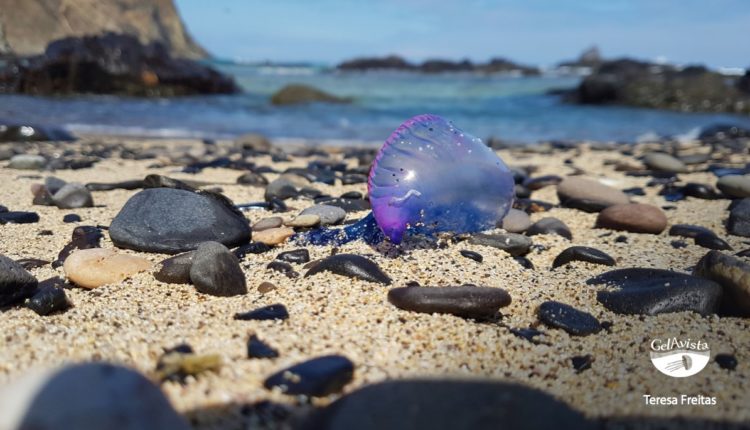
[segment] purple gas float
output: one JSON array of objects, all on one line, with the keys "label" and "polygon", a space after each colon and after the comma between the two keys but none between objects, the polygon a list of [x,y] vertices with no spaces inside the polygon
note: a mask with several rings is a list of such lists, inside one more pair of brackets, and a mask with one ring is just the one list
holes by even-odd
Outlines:
[{"label": "purple gas float", "polygon": [[371,168],[368,180],[368,191],[373,213],[354,225],[338,230],[319,230],[304,234],[304,239],[312,243],[343,243],[360,237],[371,243],[382,239],[383,235],[398,245],[406,233],[430,235],[439,232],[469,233],[493,228],[508,212],[514,196],[514,180],[509,169],[497,155],[478,138],[464,132],[440,116],[425,114],[409,119],[393,132],[380,150]]}]

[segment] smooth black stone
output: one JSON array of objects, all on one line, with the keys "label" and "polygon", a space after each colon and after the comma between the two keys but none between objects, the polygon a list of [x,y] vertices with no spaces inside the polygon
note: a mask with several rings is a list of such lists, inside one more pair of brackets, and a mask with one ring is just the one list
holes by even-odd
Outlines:
[{"label": "smooth black stone", "polygon": [[688,183],[682,188],[682,192],[687,196],[702,199],[711,200],[720,199],[724,196],[711,186],[706,184],[694,183]]},{"label": "smooth black stone", "polygon": [[593,334],[599,332],[602,328],[598,320],[592,315],[574,308],[569,305],[554,301],[548,301],[541,304],[537,310],[537,315],[542,322],[549,326],[562,329],[572,335],[583,336]]},{"label": "smooth black stone", "polygon": [[738,235],[736,236],[750,237],[750,197],[733,201],[729,208],[730,212],[727,222],[727,231],[731,234]]},{"label": "smooth black stone", "polygon": [[695,276],[660,269],[640,268],[630,268],[610,271],[585,281],[590,285],[607,285],[620,288],[612,291],[603,290],[598,292],[597,300],[610,310],[620,314],[637,314],[654,315],[664,313],[687,311],[693,311],[703,315],[715,313],[718,308],[722,295],[722,287],[715,282]]},{"label": "smooth black stone", "polygon": [[668,234],[672,236],[679,236],[689,238],[694,238],[701,234],[707,234],[716,235],[709,229],[701,226],[686,224],[676,224],[670,227]]},{"label": "smooth black stone", "polygon": [[248,358],[252,358],[265,359],[276,358],[280,356],[277,350],[273,348],[253,334],[250,337],[247,344],[247,354]]},{"label": "smooth black stone", "polygon": [[750,248],[743,250],[736,253],[735,255],[739,257],[750,257]]},{"label": "smooth black stone", "polygon": [[64,289],[56,286],[48,285],[40,286],[36,293],[27,301],[26,306],[38,314],[44,316],[56,312],[60,312],[69,308],[71,304],[66,294]]},{"label": "smooth black stone", "polygon": [[15,260],[18,264],[22,266],[24,269],[29,270],[45,266],[50,263],[49,261],[40,259],[32,258],[23,258],[21,259]]},{"label": "smooth black stone", "polygon": [[303,248],[295,250],[283,252],[277,255],[275,259],[280,261],[284,261],[290,263],[300,264],[309,262],[310,258],[309,251]]},{"label": "smooth black stone", "polygon": [[534,264],[527,257],[523,256],[517,256],[519,257],[514,257],[514,260],[520,264],[524,269],[530,270],[534,270],[535,268]]},{"label": "smooth black stone", "polygon": [[65,260],[74,250],[98,248],[100,247],[100,242],[103,237],[101,230],[97,227],[91,226],[79,226],[73,229],[71,240],[68,244],[65,245],[58,255],[57,259],[51,265],[56,268],[62,266]]},{"label": "smooth black stone", "polygon": [[236,257],[241,260],[248,254],[261,254],[270,251],[272,247],[263,243],[259,242],[251,242],[251,243],[238,247],[232,250]]},{"label": "smooth black stone", "polygon": [[617,237],[616,236],[615,241],[617,243],[628,243],[628,237],[624,235],[621,235]]},{"label": "smooth black stone", "polygon": [[274,260],[267,265],[266,268],[283,274],[289,278],[296,278],[300,276],[289,263],[282,261]]},{"label": "smooth black stone", "polygon": [[384,273],[377,264],[366,258],[358,255],[350,254],[337,254],[323,259],[313,266],[305,275],[305,278],[324,271],[328,271],[339,275],[387,285],[391,284],[391,278]]},{"label": "smooth black stone", "polygon": [[725,241],[717,236],[713,233],[701,233],[694,237],[695,244],[702,247],[715,250],[732,250],[732,247]]},{"label": "smooth black stone", "polygon": [[633,187],[635,188],[630,188],[623,190],[624,193],[628,195],[635,196],[644,196],[645,192],[643,188],[639,187]]},{"label": "smooth black stone", "polygon": [[524,328],[520,329],[514,328],[508,328],[513,335],[531,342],[534,342],[534,337],[542,335],[544,333],[534,328],[530,327],[528,328]]},{"label": "smooth black stone", "polygon": [[143,190],[131,197],[111,223],[109,233],[114,244],[119,247],[141,251],[174,254],[196,249],[201,243],[213,241],[232,247],[247,243],[251,238],[251,230],[247,220],[226,198],[220,195],[206,192],[196,193],[179,189],[163,188],[153,188]]},{"label": "smooth black stone", "polygon": [[681,201],[686,197],[683,191],[683,187],[677,185],[672,183],[668,183],[659,191],[658,195],[663,196],[666,201],[671,202]]},{"label": "smooth black stone", "polygon": [[0,307],[14,304],[20,302],[34,294],[37,288],[38,282],[34,276],[32,275],[18,263],[3,255],[0,255]]},{"label": "smooth black stone", "polygon": [[522,385],[506,382],[413,379],[383,382],[369,385],[341,398],[311,415],[298,430],[383,430],[450,430],[469,429],[473,430],[508,429],[543,430],[591,430],[601,428],[600,423],[588,420],[580,413],[545,392]]},{"label": "smooth black stone", "polygon": [[190,280],[199,292],[216,296],[233,296],[247,293],[246,281],[237,257],[219,242],[207,242],[199,245],[193,254],[192,263],[189,274]]},{"label": "smooth black stone", "polygon": [[35,223],[39,221],[40,217],[36,212],[12,211],[0,213],[0,225],[5,224],[24,224]]},{"label": "smooth black stone", "polygon": [[499,309],[510,304],[512,298],[506,291],[498,288],[465,286],[457,287],[401,287],[391,289],[388,293],[389,302],[400,309],[423,313],[446,313],[466,318],[483,319],[496,315]]},{"label": "smooth black stone", "polygon": [[163,260],[160,264],[159,270],[154,273],[154,278],[159,281],[170,284],[188,284],[191,282],[190,277],[190,269],[192,265],[195,251],[190,251],[185,253],[179,254]]},{"label": "smooth black stone", "polygon": [[459,251],[461,255],[465,257],[481,263],[483,260],[483,256],[480,254],[476,252],[468,250],[463,250]]},{"label": "smooth black stone", "polygon": [[698,261],[694,267],[693,274],[719,283],[723,288],[723,295],[722,306],[720,316],[750,316],[750,264],[742,259],[713,250],[711,250]]},{"label": "smooth black stone", "polygon": [[350,191],[344,193],[340,195],[340,198],[347,199],[363,199],[363,194],[357,191]]},{"label": "smooth black stone", "polygon": [[80,216],[76,214],[68,214],[63,217],[63,222],[66,223],[70,223],[81,222],[81,220],[82,220]]},{"label": "smooth black stone", "polygon": [[527,229],[526,233],[528,236],[532,236],[542,234],[549,234],[558,235],[572,241],[572,233],[566,224],[557,218],[551,217],[543,218],[535,223]]},{"label": "smooth black stone", "polygon": [[573,261],[580,261],[609,266],[613,266],[616,264],[614,259],[609,255],[597,249],[583,246],[574,246],[566,249],[557,256],[553,262],[552,269],[559,267]]},{"label": "smooth black stone", "polygon": [[675,249],[680,249],[685,248],[689,245],[683,240],[674,240],[670,242],[671,246]]},{"label": "smooth black stone", "polygon": [[88,190],[93,191],[108,191],[118,189],[129,190],[133,190],[137,189],[144,188],[144,180],[130,180],[128,181],[119,182],[113,183],[87,183],[85,186]]},{"label": "smooth black stone", "polygon": [[589,354],[581,356],[575,356],[571,358],[571,364],[578,374],[579,373],[585,370],[590,369],[593,362],[593,357]]},{"label": "smooth black stone", "polygon": [[529,178],[523,181],[523,186],[532,191],[538,190],[545,187],[559,184],[562,180],[561,176],[555,175],[547,175],[544,176]]},{"label": "smooth black stone", "polygon": [[274,304],[243,313],[236,313],[233,319],[240,320],[284,320],[288,319],[289,315],[285,306],[281,304]]},{"label": "smooth black stone", "polygon": [[738,362],[735,356],[731,354],[721,353],[716,355],[714,359],[719,366],[723,369],[732,371],[737,367]]},{"label": "smooth black stone", "polygon": [[287,395],[302,395],[318,397],[330,395],[338,392],[353,379],[354,365],[346,356],[330,355],[315,358],[284,369],[268,377],[264,383],[264,387],[268,389],[278,387]]},{"label": "smooth black stone", "polygon": [[368,200],[360,199],[332,198],[328,198],[326,199],[316,199],[315,202],[319,204],[324,204],[332,206],[336,206],[344,209],[347,213],[352,212],[356,212],[370,210],[371,208],[370,202]]},{"label": "smooth black stone", "polygon": [[531,239],[526,236],[512,233],[502,234],[486,234],[480,233],[472,236],[468,242],[471,244],[487,246],[502,250],[508,253],[512,256],[520,256],[528,253],[532,244]]}]

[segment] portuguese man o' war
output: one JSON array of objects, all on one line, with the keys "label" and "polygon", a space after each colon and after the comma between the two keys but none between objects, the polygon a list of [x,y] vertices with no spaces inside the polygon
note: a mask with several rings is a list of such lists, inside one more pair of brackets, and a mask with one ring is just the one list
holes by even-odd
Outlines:
[{"label": "portuguese man o' war", "polygon": [[369,173],[368,190],[372,213],[358,222],[342,229],[320,229],[305,233],[298,238],[313,244],[343,243],[362,238],[368,243],[377,243],[385,237],[398,245],[406,234],[430,235],[440,232],[469,233],[494,228],[510,209],[514,193],[514,182],[510,170],[496,154],[478,138],[462,131],[441,116],[425,114],[410,118],[391,134],[377,155]]}]

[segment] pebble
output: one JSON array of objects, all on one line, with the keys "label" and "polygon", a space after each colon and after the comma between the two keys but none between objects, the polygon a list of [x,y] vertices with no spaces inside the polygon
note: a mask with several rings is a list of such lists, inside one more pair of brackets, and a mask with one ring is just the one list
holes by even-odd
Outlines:
[{"label": "pebble", "polygon": [[685,248],[688,246],[687,242],[686,242],[682,240],[674,240],[670,242],[670,245],[675,249],[680,249]]},{"label": "pebble", "polygon": [[281,227],[283,224],[283,219],[280,217],[268,217],[260,220],[252,226],[253,232],[258,232],[269,229]]},{"label": "pebble", "polygon": [[289,316],[288,312],[285,306],[281,304],[273,304],[249,311],[242,313],[237,313],[234,315],[234,319],[239,320],[256,320],[260,321],[265,320],[286,320]]},{"label": "pebble", "polygon": [[248,254],[261,254],[269,251],[272,249],[270,246],[260,242],[253,242],[241,246],[232,250],[236,257],[241,260]]},{"label": "pebble", "polygon": [[5,224],[26,224],[35,223],[39,221],[40,217],[36,212],[14,211],[8,211],[0,213],[0,225]]},{"label": "pebble", "polygon": [[465,257],[481,263],[483,260],[483,256],[480,254],[476,252],[468,250],[459,250],[460,254]]},{"label": "pebble", "polygon": [[189,274],[191,281],[199,292],[216,296],[232,296],[246,294],[247,290],[245,277],[240,267],[237,257],[222,244],[217,242],[205,242],[196,249],[193,256]]},{"label": "pebble", "polygon": [[35,312],[39,315],[44,316],[56,312],[61,312],[67,309],[72,305],[66,294],[64,289],[50,284],[43,281],[34,295],[27,301],[26,306]]},{"label": "pebble", "polygon": [[295,234],[295,232],[292,228],[288,227],[281,227],[277,228],[272,228],[257,232],[253,235],[253,239],[258,242],[271,246],[280,244],[285,242],[289,238]]},{"label": "pebble", "polygon": [[300,248],[295,250],[283,252],[278,254],[275,259],[281,261],[298,264],[302,264],[306,263],[310,261],[310,257],[308,249]]},{"label": "pebble", "polygon": [[575,356],[571,358],[571,363],[576,373],[580,373],[585,370],[590,369],[592,364],[594,360],[590,354],[580,356]]},{"label": "pebble", "polygon": [[298,195],[298,188],[307,185],[307,181],[300,183],[299,181],[304,179],[296,175],[282,175],[270,182],[266,187],[264,197],[266,201],[270,201],[273,199],[278,199],[283,200],[295,197]]},{"label": "pebble", "polygon": [[307,228],[316,226],[320,224],[320,218],[318,215],[310,214],[303,215],[299,215],[285,223],[287,227]]},{"label": "pebble", "polygon": [[364,199],[348,199],[338,197],[340,198],[334,198],[316,199],[316,203],[323,204],[331,206],[338,207],[342,209],[347,213],[354,212],[366,211],[371,209],[371,205],[369,201]]},{"label": "pebble", "polygon": [[18,303],[33,295],[37,289],[38,283],[37,279],[32,275],[18,263],[7,257],[0,254],[0,307]]},{"label": "pebble", "polygon": [[71,364],[55,370],[36,370],[0,388],[0,404],[4,405],[3,412],[3,428],[44,429],[66,428],[75,429],[143,430],[169,429],[174,430],[188,430],[192,428],[181,415],[174,410],[160,388],[144,376],[131,369],[107,363]]},{"label": "pebble", "polygon": [[76,214],[65,214],[63,218],[63,222],[66,223],[74,223],[81,222],[82,220],[80,216]]},{"label": "pebble", "polygon": [[268,180],[261,174],[255,172],[249,171],[237,178],[237,184],[254,186],[257,187],[261,187],[265,186],[269,184]]},{"label": "pebble", "polygon": [[111,223],[109,231],[110,237],[116,246],[141,251],[175,254],[195,249],[203,242],[215,241],[231,247],[247,243],[251,238],[251,231],[247,221],[241,213],[235,209],[225,197],[210,193],[197,193],[189,191],[169,188],[150,188],[139,192],[130,198]]},{"label": "pebble", "polygon": [[750,237],[750,198],[747,198],[733,201],[729,208],[730,212],[727,222],[727,231],[731,234],[744,237]]},{"label": "pebble", "polygon": [[671,236],[679,236],[689,238],[694,238],[701,234],[706,234],[715,235],[713,231],[707,228],[700,226],[688,224],[675,224],[670,227],[668,234]]},{"label": "pebble", "polygon": [[391,283],[391,278],[384,273],[376,263],[364,257],[353,254],[338,254],[322,259],[309,269],[305,276],[308,277],[324,271],[328,271],[340,275],[361,280],[388,285]]},{"label": "pebble", "polygon": [[525,233],[529,236],[544,234],[558,235],[572,241],[572,233],[565,223],[557,218],[551,217],[547,217],[541,219],[532,225]]},{"label": "pebble", "polygon": [[601,427],[597,421],[589,420],[563,402],[542,391],[517,383],[497,381],[443,379],[431,379],[394,380],[370,384],[338,399],[317,413],[309,415],[302,429],[346,430],[355,429],[359,430],[466,429],[482,430],[487,429],[517,429],[536,430],[559,429],[594,430]]},{"label": "pebble", "polygon": [[111,249],[94,248],[74,250],[65,260],[63,267],[67,277],[72,283],[85,288],[94,288],[104,285],[117,283],[138,273],[149,270],[152,266],[148,260],[139,257],[118,253]]},{"label": "pebble", "polygon": [[537,310],[537,315],[542,322],[551,327],[562,329],[571,335],[580,336],[585,336],[599,332],[602,328],[600,322],[592,315],[586,312],[576,309],[569,305],[555,301],[546,301],[539,306]]},{"label": "pebble", "polygon": [[35,258],[24,258],[15,260],[18,264],[22,266],[24,269],[29,270],[45,266],[50,263],[49,261]]},{"label": "pebble", "polygon": [[340,195],[341,198],[348,199],[362,199],[364,198],[363,194],[357,191],[350,191],[344,193]]},{"label": "pebble", "polygon": [[630,268],[610,271],[585,281],[590,285],[608,285],[620,288],[613,290],[603,290],[598,292],[596,299],[611,311],[621,314],[640,314],[651,315],[674,312],[693,311],[703,315],[715,313],[718,307],[722,294],[722,287],[715,282],[695,276],[660,269],[642,268]]},{"label": "pebble", "polygon": [[728,313],[746,316],[750,316],[750,265],[741,259],[712,250],[702,257],[696,265],[693,274],[717,282],[723,287],[724,297],[723,303]]},{"label": "pebble", "polygon": [[258,292],[262,293],[260,294],[265,294],[277,289],[276,285],[270,282],[264,281],[257,288]]},{"label": "pebble", "polygon": [[338,355],[320,356],[279,371],[267,378],[264,382],[264,387],[268,389],[279,388],[284,394],[293,395],[301,395],[317,397],[325,396],[339,392],[353,379],[354,365],[348,358]]},{"label": "pebble", "polygon": [[688,167],[680,160],[668,154],[657,152],[644,154],[643,160],[644,164],[649,168],[653,170],[662,172],[679,173],[686,172]]},{"label": "pebble", "polygon": [[731,371],[735,370],[738,363],[738,361],[734,355],[725,353],[721,353],[716,355],[714,359],[720,368]]},{"label": "pebble", "polygon": [[367,182],[368,176],[363,174],[353,173],[349,173],[343,175],[341,179],[342,185],[347,185],[363,183]]},{"label": "pebble", "polygon": [[279,357],[278,351],[270,346],[266,343],[257,337],[258,336],[254,334],[250,336],[250,337],[247,343],[247,354],[248,358],[267,359],[275,358]]},{"label": "pebble", "polygon": [[44,157],[39,155],[19,154],[11,157],[9,163],[7,167],[12,169],[25,170],[40,170],[46,166],[47,161]]},{"label": "pebble", "polygon": [[682,189],[682,193],[686,196],[702,199],[709,200],[714,200],[719,199],[723,197],[720,193],[711,186],[706,184],[694,183],[691,182],[686,184]]},{"label": "pebble", "polygon": [[727,175],[729,176],[724,176],[718,179],[717,184],[717,188],[729,197],[736,198],[743,198],[750,197],[750,175]]},{"label": "pebble", "polygon": [[523,268],[529,270],[533,270],[535,269],[534,265],[527,257],[523,256],[518,256],[520,257],[514,257],[514,260],[520,264]]},{"label": "pebble", "polygon": [[595,227],[616,230],[622,230],[635,233],[641,233],[660,234],[666,227],[667,223],[667,219],[662,210],[655,206],[637,203],[624,204],[611,206],[601,211],[597,218]]},{"label": "pebble", "polygon": [[629,203],[629,197],[621,191],[594,180],[573,176],[564,178],[562,182],[557,186],[557,194],[562,206],[578,209],[588,212],[598,212],[610,206]]},{"label": "pebble", "polygon": [[520,256],[528,253],[532,244],[532,240],[526,236],[514,233],[502,234],[486,234],[480,233],[472,236],[468,242],[471,244],[487,246],[502,250],[513,256]]},{"label": "pebble", "polygon": [[274,260],[267,265],[266,268],[283,274],[289,278],[296,278],[300,276],[289,263],[282,261]]},{"label": "pebble", "polygon": [[77,249],[86,249],[99,248],[101,239],[103,238],[103,234],[99,228],[92,226],[79,226],[74,228],[71,237],[71,241],[63,247],[63,248],[58,254],[57,258],[51,265],[56,268],[62,266],[64,262],[70,254],[72,252]]},{"label": "pebble", "polygon": [[696,245],[706,248],[716,250],[732,250],[732,247],[724,240],[715,235],[712,231],[711,233],[701,233],[695,236],[694,241]]},{"label": "pebble", "polygon": [[527,230],[532,224],[530,217],[526,212],[517,209],[511,208],[501,222],[501,227],[510,233],[521,233]]},{"label": "pebble", "polygon": [[188,284],[191,282],[190,277],[190,269],[192,265],[195,251],[189,251],[166,259],[161,262],[159,268],[154,274],[154,278],[159,281],[170,284]]},{"label": "pebble", "polygon": [[538,190],[548,186],[554,185],[558,185],[562,180],[561,176],[555,175],[546,175],[541,177],[528,178],[524,180],[522,185],[528,189],[532,191]]},{"label": "pebble", "polygon": [[340,207],[323,204],[317,204],[303,210],[299,215],[317,215],[320,220],[320,224],[324,226],[329,225],[335,225],[341,223],[346,217],[346,211]]},{"label": "pebble", "polygon": [[573,261],[582,261],[594,264],[613,266],[616,264],[615,260],[608,254],[595,248],[583,246],[572,246],[561,252],[554,260],[552,266],[552,270]]},{"label": "pebble", "polygon": [[483,319],[496,315],[499,309],[510,304],[512,298],[505,290],[498,288],[467,286],[459,286],[455,287],[401,287],[391,289],[388,293],[389,302],[400,309],[422,313],[439,313],[450,314],[464,318]]},{"label": "pebble", "polygon": [[55,193],[52,196],[53,203],[60,209],[71,209],[89,207],[93,207],[94,205],[93,197],[91,193],[83,184],[77,183],[67,183]]}]

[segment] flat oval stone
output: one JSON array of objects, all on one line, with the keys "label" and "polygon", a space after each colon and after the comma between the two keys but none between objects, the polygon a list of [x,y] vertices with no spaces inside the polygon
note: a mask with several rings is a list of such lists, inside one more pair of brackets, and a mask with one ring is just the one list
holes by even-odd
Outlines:
[{"label": "flat oval stone", "polygon": [[320,224],[320,216],[313,214],[301,214],[284,224],[290,227],[307,228],[316,226]]},{"label": "flat oval stone", "polygon": [[0,255],[0,307],[2,307],[20,302],[34,294],[37,288],[38,282],[36,278],[32,275],[18,263],[3,255]]},{"label": "flat oval stone", "polygon": [[104,285],[117,283],[140,272],[150,270],[152,266],[151,262],[143,258],[125,254],[121,254],[111,249],[97,248],[76,250],[68,256],[63,266],[66,276],[72,283],[85,288],[94,288]]},{"label": "flat oval stone", "polygon": [[346,211],[340,207],[324,204],[320,204],[304,209],[299,215],[309,215],[307,214],[317,215],[320,219],[320,224],[324,226],[337,224],[343,221],[346,217]]},{"label": "flat oval stone", "polygon": [[166,259],[161,262],[159,268],[154,274],[155,279],[159,281],[171,284],[190,284],[190,269],[192,265],[195,251],[189,251]]},{"label": "flat oval stone", "polygon": [[495,315],[501,307],[509,305],[511,301],[511,297],[505,290],[498,288],[466,286],[456,287],[403,287],[391,289],[388,293],[388,301],[400,309],[423,313],[445,313],[467,318],[481,319],[490,317]]},{"label": "flat oval stone", "polygon": [[183,190],[167,188],[153,188],[143,190],[131,197],[111,223],[109,233],[115,246],[142,251],[175,254],[195,249],[203,242],[215,241],[231,247],[247,243],[251,238],[251,231],[246,219],[223,196],[210,193],[199,193]]},{"label": "flat oval stone", "polygon": [[327,271],[351,278],[389,285],[392,280],[383,272],[377,264],[366,258],[355,254],[337,254],[323,259],[318,262],[305,274],[305,278],[324,271]]},{"label": "flat oval stone", "polygon": [[653,315],[672,312],[693,311],[703,315],[711,314],[717,311],[722,295],[722,289],[720,285],[713,281],[695,276],[660,269],[638,268],[631,268],[611,271],[592,278],[586,281],[589,285],[608,285],[620,288],[610,291],[598,291],[597,300],[610,310],[620,314],[638,314]]},{"label": "flat oval stone", "polygon": [[476,252],[468,250],[463,250],[459,251],[461,255],[465,257],[481,263],[483,260],[483,256],[480,254]]},{"label": "flat oval stone", "polygon": [[275,259],[281,261],[298,264],[302,264],[306,263],[310,261],[310,257],[308,249],[300,248],[295,250],[283,252],[277,255]]},{"label": "flat oval stone", "polygon": [[257,223],[253,224],[252,229],[254,233],[273,228],[281,227],[283,223],[283,219],[280,217],[269,217],[259,220]]},{"label": "flat oval stone", "polygon": [[282,370],[268,377],[264,382],[264,387],[268,389],[279,388],[284,394],[293,395],[302,395],[318,397],[330,395],[338,392],[353,379],[354,365],[347,357],[336,355],[329,355],[316,358],[303,362]]},{"label": "flat oval stone", "polygon": [[694,269],[694,274],[717,282],[723,287],[724,297],[723,303],[728,313],[746,316],[750,316],[750,264],[736,257],[724,254],[714,250],[709,252],[699,260]]},{"label": "flat oval stone", "polygon": [[609,255],[595,248],[582,246],[574,246],[566,249],[557,256],[553,262],[552,269],[559,267],[573,261],[582,261],[594,264],[613,266],[616,264],[614,259]]},{"label": "flat oval stone", "polygon": [[541,219],[532,225],[526,232],[527,236],[532,236],[542,234],[549,234],[558,235],[572,241],[572,233],[566,224],[557,218],[551,217],[547,217]]},{"label": "flat oval stone", "polygon": [[257,242],[263,243],[270,246],[277,245],[283,243],[290,237],[295,234],[294,228],[286,227],[281,227],[277,228],[272,228],[260,231],[254,234],[254,240]]},{"label": "flat oval stone", "polygon": [[77,208],[92,207],[94,204],[93,198],[90,191],[82,184],[78,183],[67,183],[55,193],[52,196],[52,200],[57,207],[61,209],[72,209]]},{"label": "flat oval stone", "polygon": [[530,217],[526,212],[513,208],[511,208],[503,219],[501,225],[501,227],[510,233],[521,233],[527,230],[532,224]]},{"label": "flat oval stone", "polygon": [[486,246],[502,250],[515,257],[528,253],[533,241],[526,236],[512,233],[504,234],[486,234],[480,233],[472,236],[468,241],[471,244]]},{"label": "flat oval stone", "polygon": [[641,233],[660,234],[666,227],[667,223],[667,219],[662,210],[657,207],[651,205],[635,203],[616,205],[608,207],[600,212],[597,218],[595,227],[616,230],[622,230],[637,233]]},{"label": "flat oval stone", "polygon": [[239,320],[286,320],[289,316],[288,312],[285,306],[281,304],[273,304],[256,309],[251,311],[235,314],[234,319]]},{"label": "flat oval stone", "polygon": [[705,248],[716,250],[732,250],[732,247],[728,243],[711,232],[712,233],[701,233],[695,236],[694,240],[695,244]]},{"label": "flat oval stone", "polygon": [[569,305],[555,301],[548,301],[541,304],[537,310],[537,314],[540,320],[549,326],[561,329],[572,335],[583,336],[599,332],[602,328],[600,322],[592,315],[574,308]]},{"label": "flat oval stone", "polygon": [[232,296],[246,294],[247,290],[245,277],[239,264],[238,258],[219,242],[206,242],[197,247],[194,253],[189,273],[191,281],[199,292],[216,296]]},{"label": "flat oval stone", "polygon": [[707,228],[700,226],[688,224],[676,224],[670,227],[668,234],[672,236],[678,236],[690,238],[694,238],[700,234],[714,234],[714,232]]},{"label": "flat oval stone", "polygon": [[564,178],[557,187],[557,194],[561,205],[569,208],[573,208],[589,212],[598,212],[610,206],[629,203],[629,197],[619,190],[603,184],[595,180],[574,176]]},{"label": "flat oval stone", "polygon": [[82,220],[80,216],[76,214],[72,213],[73,214],[68,214],[64,215],[63,220],[64,223],[74,223],[81,222]]},{"label": "flat oval stone", "polygon": [[717,188],[725,194],[733,198],[743,198],[750,197],[750,175],[728,175],[720,178],[717,182]]},{"label": "flat oval stone", "polygon": [[658,152],[646,153],[642,162],[650,169],[662,172],[681,173],[687,171],[686,165],[678,159],[668,154]]}]

